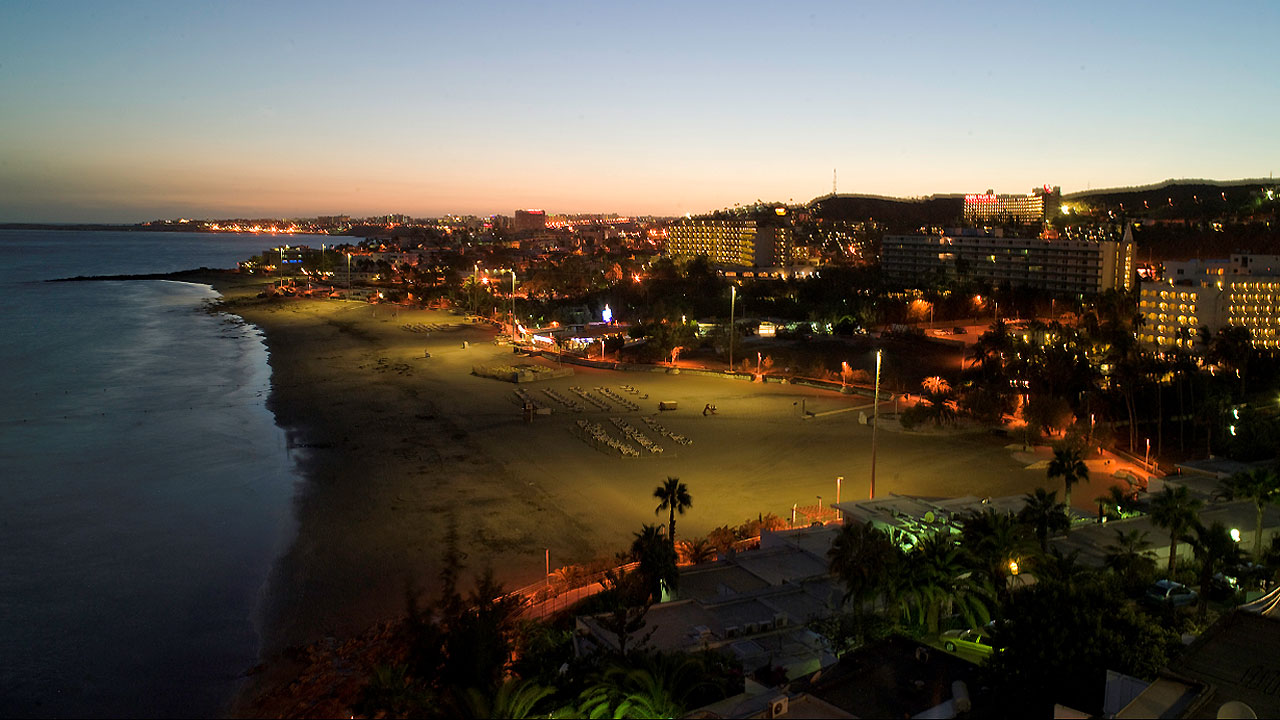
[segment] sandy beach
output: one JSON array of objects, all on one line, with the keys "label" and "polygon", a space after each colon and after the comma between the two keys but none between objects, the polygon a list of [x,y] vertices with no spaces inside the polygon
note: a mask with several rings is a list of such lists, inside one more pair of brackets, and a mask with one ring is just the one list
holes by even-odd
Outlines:
[{"label": "sandy beach", "polygon": [[[766,512],[789,518],[792,505],[830,504],[836,497],[836,476],[843,476],[842,500],[867,496],[871,430],[858,419],[872,404],[864,397],[777,383],[761,384],[683,373],[628,372],[575,367],[573,376],[518,385],[471,374],[473,365],[522,363],[554,365],[554,361],[516,355],[510,346],[494,344],[494,332],[453,313],[330,300],[257,298],[261,282],[228,274],[207,279],[224,297],[222,308],[263,329],[272,368],[271,408],[289,436],[294,457],[305,478],[296,498],[297,537],[273,570],[262,607],[264,658],[329,637],[351,637],[381,620],[403,615],[407,586],[431,592],[439,567],[442,539],[450,521],[458,525],[470,573],[489,566],[509,589],[544,578],[544,552],[550,549],[552,569],[625,550],[641,524],[659,522],[651,492],[666,476],[678,476],[688,485],[695,504],[678,524],[678,537],[694,537]],[[1031,457],[1018,458],[991,434],[879,433],[877,492],[938,496],[1023,494],[1044,483],[1044,469],[1027,470]],[[628,458],[603,453],[574,433],[578,418],[600,423],[618,438],[611,417],[623,417],[665,448],[663,454]],[[571,388],[608,387],[640,408],[603,410],[589,404],[578,414],[547,397],[544,388],[581,401]],[[553,410],[526,424],[516,392],[519,387]],[[644,415],[693,442],[679,446],[647,428]],[[660,413],[658,401],[677,401],[679,410]],[[703,416],[706,403],[716,404],[718,414]]]}]

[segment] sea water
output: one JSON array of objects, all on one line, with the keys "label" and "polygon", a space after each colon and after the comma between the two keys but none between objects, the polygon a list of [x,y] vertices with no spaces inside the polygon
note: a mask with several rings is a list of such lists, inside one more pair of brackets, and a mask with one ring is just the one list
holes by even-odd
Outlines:
[{"label": "sea water", "polygon": [[281,242],[306,242],[300,238],[165,233],[4,230],[0,240],[0,716],[207,716],[222,713],[257,656],[256,608],[272,562],[292,536],[292,501],[296,477],[284,434],[265,405],[271,384],[266,349],[256,329],[205,308],[217,295],[208,286],[166,281],[44,282],[59,277],[172,271],[204,266],[224,268]]}]

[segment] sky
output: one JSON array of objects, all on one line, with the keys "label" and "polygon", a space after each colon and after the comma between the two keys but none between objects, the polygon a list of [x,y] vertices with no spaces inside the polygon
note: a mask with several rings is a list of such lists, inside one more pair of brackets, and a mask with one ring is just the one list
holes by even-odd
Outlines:
[{"label": "sky", "polygon": [[0,222],[134,222],[160,218],[299,217],[339,214],[510,214],[517,208],[650,215],[696,213],[758,200],[804,202],[831,192],[834,169],[840,191],[905,197],[955,192],[1023,192],[1048,183],[1069,192],[1185,178],[1231,179],[1265,177],[1280,167],[1280,87],[1272,47],[1280,27],[1280,2],[946,2],[463,2],[70,2],[6,0],[0,4]]}]

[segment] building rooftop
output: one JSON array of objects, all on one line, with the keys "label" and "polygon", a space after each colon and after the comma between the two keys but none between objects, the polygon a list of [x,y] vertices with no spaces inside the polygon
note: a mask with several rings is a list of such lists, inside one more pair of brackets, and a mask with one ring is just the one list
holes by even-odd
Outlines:
[{"label": "building rooftop", "polygon": [[1280,717],[1280,619],[1246,612],[1236,611],[1222,617],[1185,650],[1152,685],[1118,713],[1117,717],[1216,718],[1223,717]]}]

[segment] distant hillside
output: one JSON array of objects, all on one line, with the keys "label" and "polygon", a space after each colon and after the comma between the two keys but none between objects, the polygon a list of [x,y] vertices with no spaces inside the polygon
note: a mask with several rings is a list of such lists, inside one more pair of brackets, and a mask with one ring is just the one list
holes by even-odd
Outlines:
[{"label": "distant hillside", "polygon": [[1222,181],[1183,178],[1139,187],[1100,189],[1063,195],[1063,204],[1088,219],[1099,220],[1104,217],[1135,222],[1140,226],[1135,234],[1141,259],[1154,261],[1225,257],[1234,252],[1280,254],[1280,225],[1277,221],[1280,199],[1275,182],[1269,179]]},{"label": "distant hillside", "polygon": [[1194,179],[1183,179],[1136,187],[1092,190],[1063,195],[1063,203],[1084,205],[1095,211],[1111,211],[1133,217],[1196,219],[1221,219],[1242,220],[1259,212],[1267,212],[1268,199],[1264,191],[1276,188],[1275,182],[1268,179],[1221,181]]},{"label": "distant hillside", "polygon": [[923,225],[955,225],[959,223],[963,212],[963,196],[932,196],[922,199],[904,199],[865,195],[836,195],[816,199],[809,204],[816,217],[829,220],[846,221],[863,221],[874,220],[896,229],[914,229]]}]

